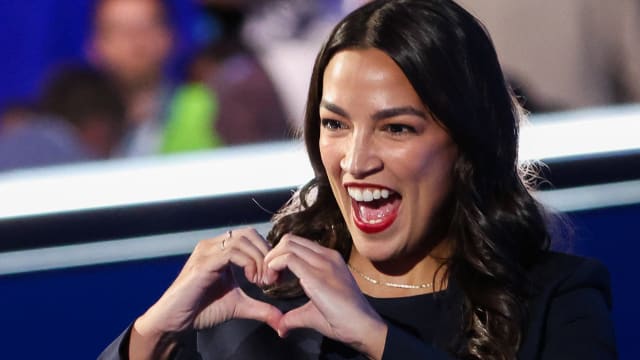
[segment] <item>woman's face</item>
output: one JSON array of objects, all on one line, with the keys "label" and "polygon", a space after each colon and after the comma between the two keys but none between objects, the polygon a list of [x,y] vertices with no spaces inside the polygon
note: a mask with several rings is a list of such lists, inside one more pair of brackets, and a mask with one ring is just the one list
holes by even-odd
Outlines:
[{"label": "woman's face", "polygon": [[390,57],[378,49],[339,51],[330,61],[324,73],[322,100],[319,111],[321,122],[319,145],[323,164],[328,176],[332,190],[352,236],[355,251],[372,261],[388,261],[414,255],[433,244],[425,244],[427,235],[434,224],[435,217],[450,191],[452,167],[457,155],[457,147],[444,129],[434,120],[402,71]]}]

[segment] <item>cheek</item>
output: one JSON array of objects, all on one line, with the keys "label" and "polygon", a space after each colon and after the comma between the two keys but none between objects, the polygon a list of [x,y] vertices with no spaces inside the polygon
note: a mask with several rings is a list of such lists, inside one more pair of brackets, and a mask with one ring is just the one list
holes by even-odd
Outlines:
[{"label": "cheek", "polygon": [[433,212],[440,208],[449,195],[451,190],[452,176],[452,170],[455,159],[455,151],[444,148],[432,157],[426,159],[421,170],[419,190],[417,190],[420,194],[419,198],[422,203],[421,208],[427,208],[426,212]]},{"label": "cheek", "polygon": [[455,146],[446,143],[439,146],[428,149],[414,149],[404,154],[405,159],[412,159],[412,161],[396,161],[397,167],[396,174],[407,181],[415,185],[414,190],[417,200],[437,207],[441,200],[445,198],[449,192],[452,176],[452,169],[457,153]]},{"label": "cheek", "polygon": [[328,141],[323,142],[321,139],[319,147],[322,163],[328,178],[333,195],[341,208],[342,206],[340,199],[341,179],[342,171],[340,165],[341,157],[341,153],[338,146],[334,142]]},{"label": "cheek", "polygon": [[329,177],[335,176],[340,170],[340,162],[341,158],[339,148],[334,142],[325,140],[321,138],[319,142],[319,147],[322,163]]}]

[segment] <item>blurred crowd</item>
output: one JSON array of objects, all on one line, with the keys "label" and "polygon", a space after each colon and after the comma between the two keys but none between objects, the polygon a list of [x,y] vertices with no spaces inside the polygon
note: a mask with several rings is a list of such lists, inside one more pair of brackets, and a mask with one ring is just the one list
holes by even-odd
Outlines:
[{"label": "blurred crowd", "polygon": [[[206,38],[191,52],[179,79],[168,75],[167,63],[175,51],[176,28],[169,8],[163,0],[96,0],[88,32],[90,40],[85,58],[70,64],[53,64],[35,101],[7,103],[0,111],[0,170],[100,159],[132,157],[211,149],[217,147],[294,138],[302,122],[308,83],[314,58],[329,30],[345,13],[362,4],[365,0],[200,0],[196,2],[208,29]],[[534,112],[553,111],[626,102],[640,102],[640,2],[636,0],[562,0],[533,2],[522,0],[458,1],[485,23],[493,38],[508,79],[527,110]]]}]

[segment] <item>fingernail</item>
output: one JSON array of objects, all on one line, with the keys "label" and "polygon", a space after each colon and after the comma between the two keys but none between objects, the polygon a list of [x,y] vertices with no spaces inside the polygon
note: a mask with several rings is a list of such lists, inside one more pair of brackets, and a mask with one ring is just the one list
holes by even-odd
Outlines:
[{"label": "fingernail", "polygon": [[275,279],[274,275],[273,275],[271,270],[266,273],[268,274],[265,274],[264,279],[265,280],[267,284],[272,284],[275,280]]}]

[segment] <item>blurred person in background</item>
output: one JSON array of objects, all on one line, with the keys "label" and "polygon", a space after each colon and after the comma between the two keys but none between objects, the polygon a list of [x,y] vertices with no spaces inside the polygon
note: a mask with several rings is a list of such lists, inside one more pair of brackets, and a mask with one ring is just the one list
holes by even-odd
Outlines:
[{"label": "blurred person in background", "polygon": [[6,105],[0,114],[0,134],[5,134],[21,127],[27,123],[36,112],[33,105],[25,101],[16,101]]},{"label": "blurred person in background", "polygon": [[296,128],[301,127],[303,121],[309,78],[306,74],[311,73],[316,53],[330,32],[331,28],[339,21],[341,17],[366,1],[362,0],[265,0],[256,3],[251,7],[242,30],[242,37],[252,48],[272,80],[282,100],[289,123]]},{"label": "blurred person in background", "polygon": [[590,0],[518,1],[508,0],[486,1],[458,0],[458,2],[485,23],[492,35],[502,64],[516,91],[522,95],[525,107],[532,112],[570,109],[640,101],[640,0],[618,0],[612,1]]},{"label": "blurred person in background", "polygon": [[98,0],[95,5],[91,43],[89,56],[94,64],[114,77],[125,99],[127,108],[127,132],[123,142],[122,155],[129,156],[157,154],[160,150],[168,105],[172,96],[173,86],[167,75],[166,67],[171,55],[174,35],[166,3],[162,0]]},{"label": "blurred person in background", "polygon": [[120,142],[125,116],[125,105],[118,91],[108,76],[92,68],[76,65],[69,65],[56,70],[45,84],[36,110],[29,110],[13,122],[4,123],[0,137],[0,170],[6,170],[108,158],[112,155]]},{"label": "blurred person in background", "polygon": [[218,27],[219,35],[213,38],[197,52],[191,64],[191,77],[205,84],[215,95],[217,102],[217,116],[212,122],[212,130],[216,138],[226,145],[233,145],[286,139],[291,136],[290,128],[282,102],[271,78],[257,58],[252,47],[248,45],[242,37],[241,32],[246,18],[252,7],[261,1],[256,2],[221,0],[202,1],[202,9]]}]

